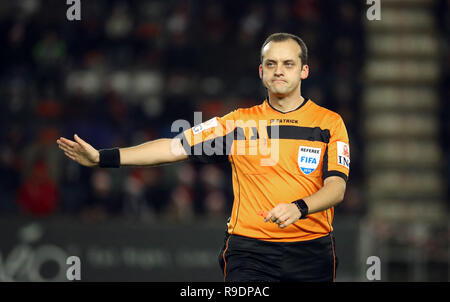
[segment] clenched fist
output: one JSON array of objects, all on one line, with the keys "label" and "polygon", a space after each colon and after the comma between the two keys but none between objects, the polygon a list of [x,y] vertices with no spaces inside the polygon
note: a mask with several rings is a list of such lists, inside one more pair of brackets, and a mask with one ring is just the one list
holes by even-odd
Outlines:
[{"label": "clenched fist", "polygon": [[280,203],[268,212],[267,216],[265,217],[264,222],[268,222],[268,221],[272,222],[277,223],[280,228],[284,228],[300,219],[301,215],[300,211],[296,205],[292,203]]}]

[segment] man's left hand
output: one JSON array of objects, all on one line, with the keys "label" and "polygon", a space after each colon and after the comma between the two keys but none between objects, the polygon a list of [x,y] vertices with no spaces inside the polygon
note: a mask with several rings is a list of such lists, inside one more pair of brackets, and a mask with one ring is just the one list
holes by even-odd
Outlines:
[{"label": "man's left hand", "polygon": [[291,203],[280,203],[268,212],[267,216],[265,217],[264,222],[268,222],[268,221],[272,222],[277,223],[280,228],[284,228],[300,219],[301,215],[300,211],[296,205]]}]

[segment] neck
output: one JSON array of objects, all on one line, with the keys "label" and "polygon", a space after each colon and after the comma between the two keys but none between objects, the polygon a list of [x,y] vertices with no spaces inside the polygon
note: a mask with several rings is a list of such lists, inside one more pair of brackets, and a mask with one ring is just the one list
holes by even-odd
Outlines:
[{"label": "neck", "polygon": [[300,91],[299,92],[291,95],[285,96],[281,96],[273,94],[269,92],[268,102],[269,102],[271,106],[278,110],[282,112],[288,112],[293,110],[299,107],[305,101],[303,97],[301,96]]}]

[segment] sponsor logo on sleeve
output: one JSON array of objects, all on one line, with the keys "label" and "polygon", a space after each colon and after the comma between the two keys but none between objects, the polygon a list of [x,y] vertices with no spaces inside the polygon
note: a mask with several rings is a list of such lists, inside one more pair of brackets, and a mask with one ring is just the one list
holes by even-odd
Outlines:
[{"label": "sponsor logo on sleeve", "polygon": [[349,168],[350,164],[350,156],[349,145],[343,142],[338,141],[337,144],[337,163],[347,168]]}]

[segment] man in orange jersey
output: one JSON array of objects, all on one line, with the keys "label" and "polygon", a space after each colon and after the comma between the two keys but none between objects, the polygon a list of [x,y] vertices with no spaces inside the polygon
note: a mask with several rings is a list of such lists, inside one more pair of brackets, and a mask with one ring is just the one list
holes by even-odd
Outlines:
[{"label": "man in orange jersey", "polygon": [[216,117],[184,131],[172,139],[158,139],[133,147],[96,150],[76,135],[72,141],[62,137],[56,141],[67,156],[85,166],[114,167],[136,165],[149,166],[191,159],[202,163],[229,161],[232,167],[234,200],[231,216],[228,221],[224,244],[219,256],[219,262],[223,272],[225,281],[335,281],[337,262],[332,224],[334,213],[334,206],[343,200],[349,173],[350,158],[348,136],[343,120],[338,114],[322,107],[301,95],[301,81],[307,78],[309,72],[307,46],[298,36],[285,33],[277,33],[268,37],[262,46],[259,75],[268,93],[268,98],[259,105],[248,108],[239,108],[222,117]]}]

